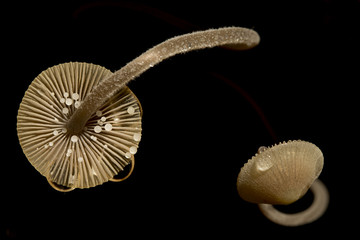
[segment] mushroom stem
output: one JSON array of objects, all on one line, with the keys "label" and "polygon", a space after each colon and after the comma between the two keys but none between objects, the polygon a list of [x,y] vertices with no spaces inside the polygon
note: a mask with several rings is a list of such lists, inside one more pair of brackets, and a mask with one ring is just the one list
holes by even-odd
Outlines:
[{"label": "mushroom stem", "polygon": [[287,226],[293,226],[293,227],[302,225],[310,223],[316,220],[322,216],[326,210],[329,202],[329,194],[325,185],[319,180],[319,179],[315,180],[310,189],[313,192],[314,198],[312,205],[307,209],[301,212],[293,214],[289,214],[283,213],[274,208],[272,204],[258,204],[259,208],[264,215],[271,221],[280,225]]},{"label": "mushroom stem", "polygon": [[66,125],[68,133],[75,134],[82,132],[84,127],[89,119],[101,106],[109,98],[130,81],[134,79],[150,68],[164,60],[180,53],[185,53],[190,51],[219,46],[227,47],[238,50],[242,50],[249,49],[255,46],[259,43],[260,39],[259,35],[253,30],[239,27],[228,27],[226,28],[212,29],[204,31],[200,31],[174,37],[163,42],[150,49],[129,63],[119,70],[110,75],[99,83],[85,99],[80,106],[71,117]]}]

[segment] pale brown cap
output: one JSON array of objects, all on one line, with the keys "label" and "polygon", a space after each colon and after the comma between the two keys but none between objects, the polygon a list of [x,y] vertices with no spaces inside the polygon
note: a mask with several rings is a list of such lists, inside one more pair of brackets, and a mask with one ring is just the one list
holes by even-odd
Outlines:
[{"label": "pale brown cap", "polygon": [[323,167],[323,155],[320,149],[312,143],[298,140],[281,143],[268,148],[263,148],[243,166],[238,176],[237,187],[240,197],[247,201],[254,203],[281,204],[290,204],[302,197],[304,195],[321,172]]}]

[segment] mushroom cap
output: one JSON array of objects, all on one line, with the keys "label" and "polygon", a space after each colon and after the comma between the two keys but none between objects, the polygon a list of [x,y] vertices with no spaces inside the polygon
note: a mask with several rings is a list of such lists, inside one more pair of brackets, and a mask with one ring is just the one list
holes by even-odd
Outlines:
[{"label": "mushroom cap", "polygon": [[299,140],[280,143],[268,148],[263,148],[243,166],[238,176],[237,183],[237,189],[240,197],[249,202],[255,203],[280,204],[284,205],[293,203],[302,197],[310,187],[315,179],[317,179],[323,168],[323,155],[320,149],[312,143]]},{"label": "mushroom cap", "polygon": [[41,174],[47,178],[50,184],[56,189],[64,187],[62,190],[78,188],[87,188],[97,186],[111,179],[121,171],[131,162],[137,150],[141,137],[141,106],[137,98],[126,86],[105,102],[99,110],[91,116],[82,133],[75,135],[67,133],[66,124],[72,114],[95,86],[111,72],[105,68],[97,65],[86,63],[71,62],[52,67],[44,71],[36,77],[27,90],[20,105],[17,120],[17,128],[20,145],[29,161]]}]

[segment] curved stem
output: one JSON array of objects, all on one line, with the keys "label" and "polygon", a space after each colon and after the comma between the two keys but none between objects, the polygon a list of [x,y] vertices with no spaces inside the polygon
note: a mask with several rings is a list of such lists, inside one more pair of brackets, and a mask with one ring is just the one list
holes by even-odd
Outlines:
[{"label": "curved stem", "polygon": [[130,161],[131,167],[128,174],[124,177],[120,179],[114,177],[110,179],[109,180],[109,181],[116,182],[120,182],[125,180],[130,177],[130,176],[133,172],[135,164],[135,160],[134,155],[132,155],[131,162]]},{"label": "curved stem", "polygon": [[69,192],[74,190],[76,188],[74,187],[68,187],[59,185],[47,178],[47,180],[50,186],[54,188],[56,190],[62,192]]},{"label": "curved stem", "polygon": [[260,39],[259,35],[254,31],[249,29],[236,27],[227,27],[229,28],[212,29],[204,31],[200,31],[178,36],[167,40],[150,49],[135,59],[113,74],[102,80],[84,100],[78,109],[74,113],[66,125],[68,132],[72,134],[77,134],[82,131],[86,123],[93,113],[109,98],[130,81],[134,79],[150,68],[164,60],[178,54],[200,49],[216,47],[217,46],[223,46],[239,50],[249,49],[255,46],[259,43]]},{"label": "curved stem", "polygon": [[329,194],[325,185],[321,181],[317,179],[315,180],[310,189],[313,192],[314,198],[312,205],[307,209],[302,212],[297,213],[293,214],[289,214],[283,213],[274,208],[272,204],[258,204],[259,208],[264,215],[271,221],[280,225],[287,226],[298,226],[310,223],[316,220],[322,216],[326,210],[329,202]]}]

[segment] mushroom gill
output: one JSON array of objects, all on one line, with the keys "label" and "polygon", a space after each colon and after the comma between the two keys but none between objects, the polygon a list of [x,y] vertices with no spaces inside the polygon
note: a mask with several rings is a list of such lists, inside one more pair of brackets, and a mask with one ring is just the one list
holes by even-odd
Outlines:
[{"label": "mushroom gill", "polygon": [[24,152],[29,161],[41,174],[47,178],[51,186],[60,191],[67,191],[77,188],[87,188],[99,185],[111,179],[128,165],[134,161],[134,155],[137,151],[138,145],[141,139],[141,118],[142,112],[140,103],[134,94],[125,86],[118,91],[101,106],[90,118],[81,132],[77,134],[69,134],[66,127],[68,120],[81,104],[83,100],[100,81],[113,73],[103,67],[94,64],[71,62],[52,67],[39,74],[31,84],[25,94],[19,108],[17,125],[19,141]]}]

